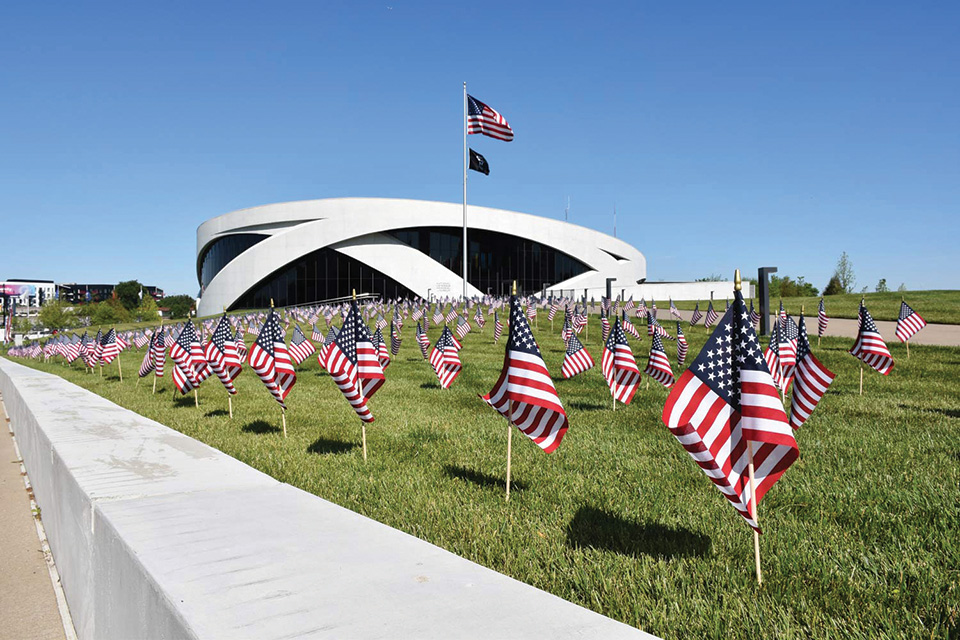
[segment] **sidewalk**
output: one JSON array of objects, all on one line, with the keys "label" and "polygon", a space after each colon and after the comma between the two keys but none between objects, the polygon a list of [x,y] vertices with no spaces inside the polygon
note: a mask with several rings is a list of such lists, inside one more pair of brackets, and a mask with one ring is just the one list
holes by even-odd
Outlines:
[{"label": "sidewalk", "polygon": [[65,639],[65,632],[44,554],[42,550],[29,497],[21,473],[21,468],[5,413],[0,410],[0,540],[4,541],[0,549],[0,639],[32,640]]}]

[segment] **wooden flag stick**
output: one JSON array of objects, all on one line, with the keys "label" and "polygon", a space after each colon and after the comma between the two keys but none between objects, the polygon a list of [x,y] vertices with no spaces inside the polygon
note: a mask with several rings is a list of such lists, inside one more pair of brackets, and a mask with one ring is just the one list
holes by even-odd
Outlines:
[{"label": "wooden flag stick", "polygon": [[284,438],[287,438],[287,428],[285,414],[285,408],[281,407],[282,422],[283,432]]},{"label": "wooden flag stick", "polygon": [[195,406],[199,408],[198,390],[195,386],[194,390],[195,400]]},{"label": "wooden flag stick", "polygon": [[859,391],[860,395],[863,395],[863,364],[861,360],[860,366]]},{"label": "wooden flag stick", "polygon": [[122,370],[119,353],[116,358],[118,365],[118,371],[120,382],[122,383]]},{"label": "wooden flag stick", "polygon": [[233,416],[232,401],[232,396],[228,394],[228,402],[229,416],[232,420]]},{"label": "wooden flag stick", "polygon": [[909,342],[909,340],[905,340],[904,343],[906,345],[906,349],[907,357],[908,359],[910,357]]},{"label": "wooden flag stick", "polygon": [[508,420],[507,464],[506,471],[506,501],[509,501],[510,496],[511,474],[512,446],[512,426]]},{"label": "wooden flag stick", "polygon": [[[757,514],[757,508],[755,486],[754,464],[752,446],[752,442],[748,440],[747,444],[749,460],[748,465],[751,500],[751,515],[755,523],[759,526]],[[759,534],[755,528],[753,532],[754,540],[754,550],[757,581],[758,585],[762,585],[762,578],[760,558]]]},{"label": "wooden flag stick", "polygon": [[156,382],[158,375],[157,377],[154,373],[153,380],[153,392],[154,396],[156,392]]},{"label": "wooden flag stick", "polygon": [[365,423],[361,423],[362,431],[362,450],[363,460],[366,461],[367,459],[367,441],[366,436]]}]

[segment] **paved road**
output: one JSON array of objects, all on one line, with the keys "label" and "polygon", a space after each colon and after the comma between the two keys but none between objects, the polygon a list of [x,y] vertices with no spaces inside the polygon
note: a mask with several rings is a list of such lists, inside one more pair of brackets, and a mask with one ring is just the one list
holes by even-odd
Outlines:
[{"label": "paved road", "polygon": [[[960,346],[960,325],[934,324],[929,324],[909,340],[911,344],[947,346]],[[830,318],[825,336],[856,338],[858,330],[858,321],[854,319]],[[876,321],[877,327],[888,346],[901,344],[895,334],[896,322],[890,321]],[[812,342],[816,342],[817,320],[815,316],[806,318],[808,332]],[[667,310],[661,309],[658,313],[659,321],[670,331],[669,322],[672,318]],[[683,319],[689,321],[693,311],[680,310],[680,314]],[[718,312],[723,313],[723,302],[717,308]]]},{"label": "paved road", "polygon": [[47,566],[41,547],[29,498],[21,475],[19,463],[4,413],[0,410],[0,542],[0,639],[34,640],[65,639],[64,629]]}]

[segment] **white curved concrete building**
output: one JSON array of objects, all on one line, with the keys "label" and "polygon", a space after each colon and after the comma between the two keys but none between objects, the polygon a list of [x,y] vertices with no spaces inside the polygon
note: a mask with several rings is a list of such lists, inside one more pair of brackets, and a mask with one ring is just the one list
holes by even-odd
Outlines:
[{"label": "white curved concrete building", "polygon": [[[212,315],[224,309],[265,307],[272,297],[278,306],[305,304],[347,295],[353,290],[387,296],[458,297],[462,294],[462,204],[411,200],[367,198],[340,198],[272,204],[232,212],[206,221],[197,229],[197,273],[201,288],[200,315]],[[600,297],[606,290],[606,279],[613,278],[613,288],[632,287],[646,278],[646,259],[634,247],[609,235],[558,220],[485,207],[468,206],[468,296],[507,293],[511,282],[516,279],[519,293],[530,294],[543,291]]]}]

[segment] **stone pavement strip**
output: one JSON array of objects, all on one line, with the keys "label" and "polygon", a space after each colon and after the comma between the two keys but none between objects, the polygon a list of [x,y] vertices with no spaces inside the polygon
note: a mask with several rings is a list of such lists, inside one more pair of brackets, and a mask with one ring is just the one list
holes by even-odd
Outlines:
[{"label": "stone pavement strip", "polygon": [[66,639],[64,627],[31,507],[31,501],[26,489],[5,412],[0,411],[0,639],[33,640]]}]

